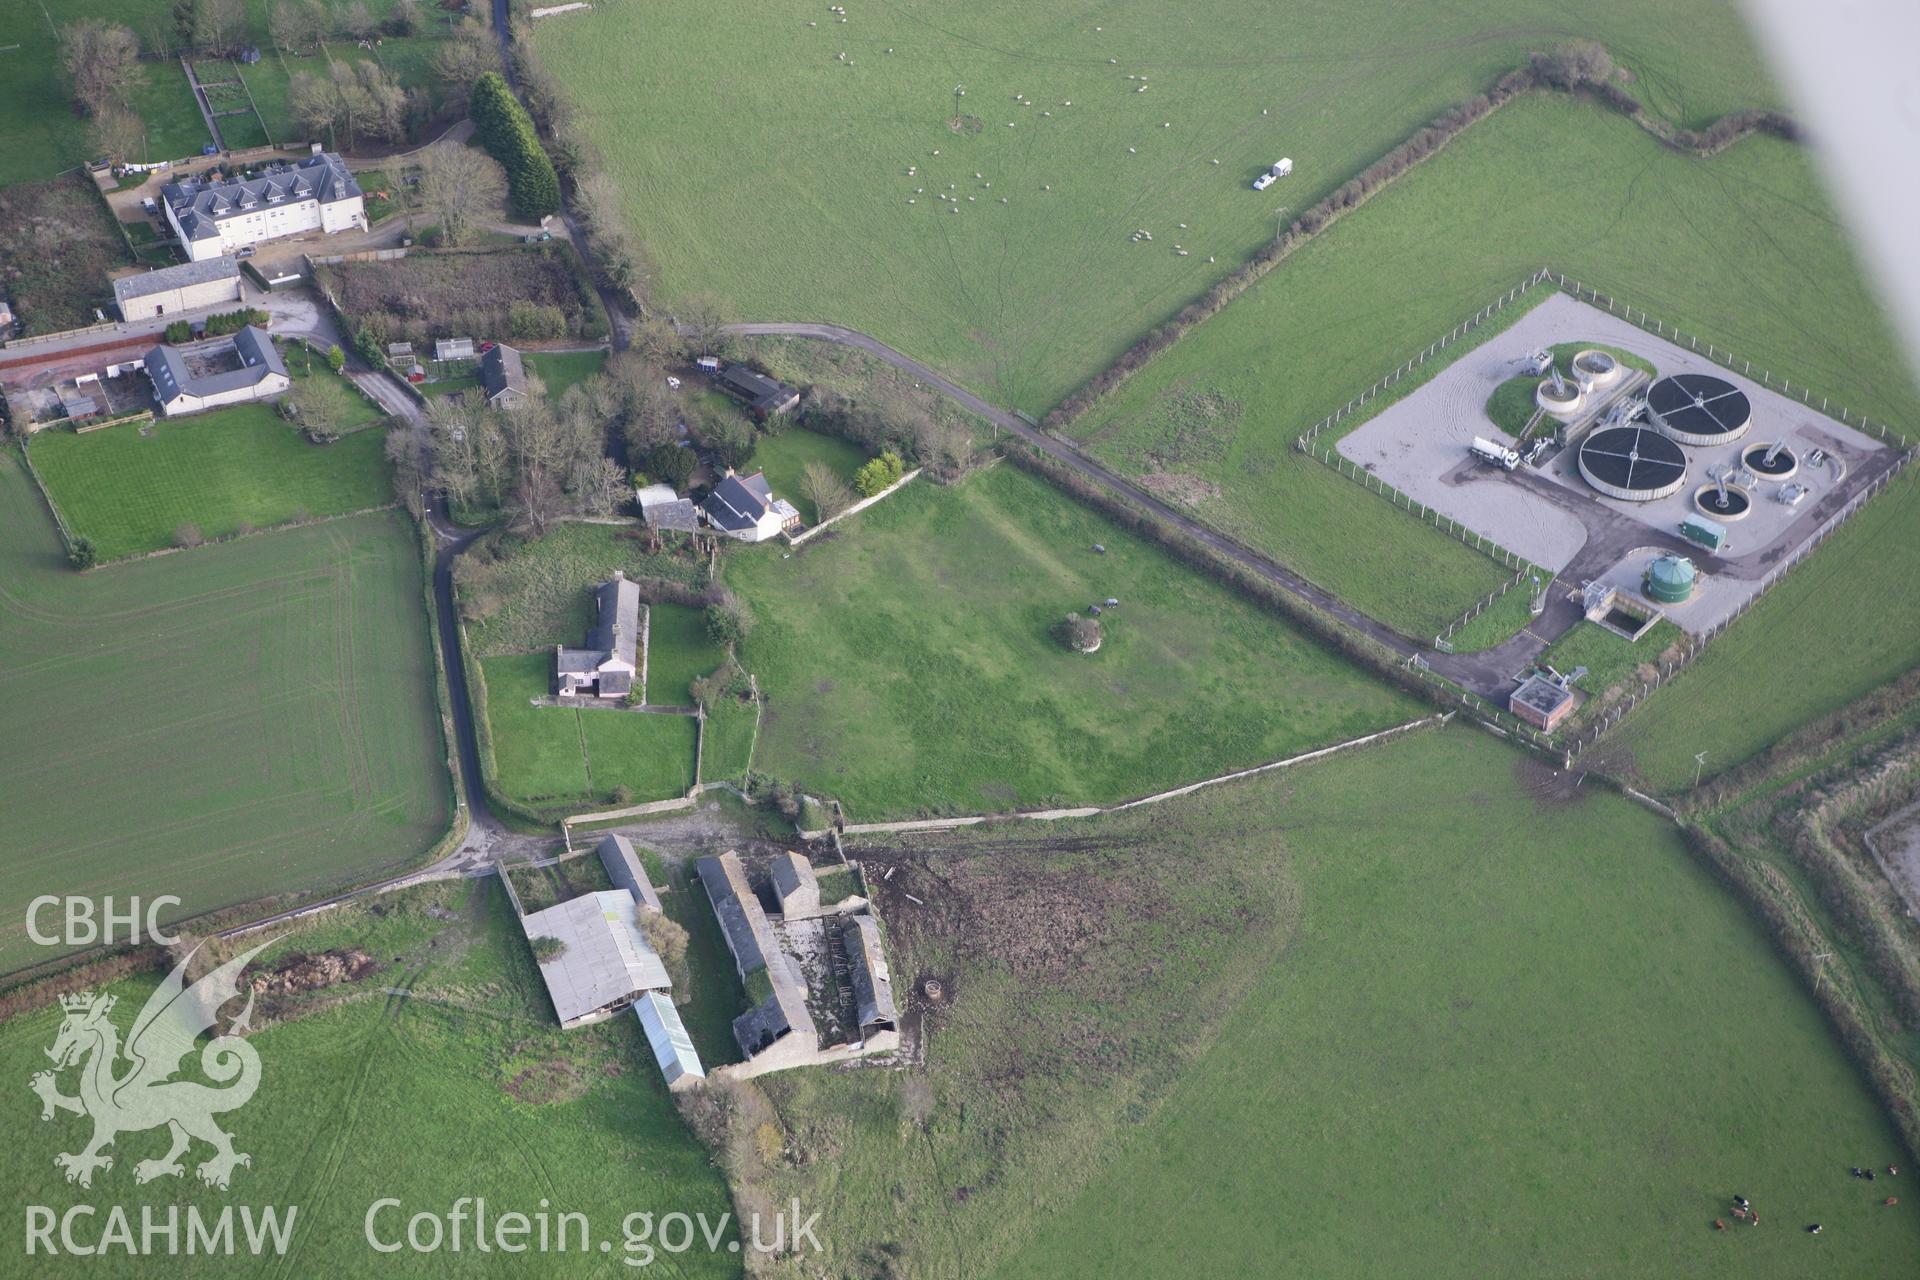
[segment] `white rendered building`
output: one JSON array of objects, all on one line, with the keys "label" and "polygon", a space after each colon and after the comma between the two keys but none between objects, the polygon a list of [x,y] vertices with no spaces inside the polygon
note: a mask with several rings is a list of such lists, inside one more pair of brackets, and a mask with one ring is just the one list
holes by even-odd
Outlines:
[{"label": "white rendered building", "polygon": [[277,163],[266,167],[258,177],[211,183],[192,179],[164,186],[161,197],[169,221],[191,261],[206,260],[263,242],[317,230],[328,234],[367,228],[363,191],[339,155],[320,153],[293,164]]}]

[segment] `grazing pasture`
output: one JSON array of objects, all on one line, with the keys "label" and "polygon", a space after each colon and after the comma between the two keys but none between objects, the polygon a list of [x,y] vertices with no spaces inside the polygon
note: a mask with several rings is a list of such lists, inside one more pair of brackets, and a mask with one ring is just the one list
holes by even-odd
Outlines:
[{"label": "grazing pasture", "polygon": [[[1915,421],[1920,400],[1819,189],[1807,150],[1766,138],[1748,139],[1705,161],[1664,148],[1623,117],[1569,98],[1534,95],[1516,100],[1315,240],[1073,423],[1072,434],[1100,460],[1148,483],[1192,486],[1198,514],[1411,635],[1428,636],[1485,591],[1447,540],[1293,448],[1296,435],[1546,263],[1775,371],[1882,421]],[[1172,436],[1170,409],[1201,395],[1246,407],[1179,463],[1156,463]],[[1473,233],[1462,234],[1459,218],[1473,209]],[[1494,565],[1479,580],[1507,576]]]},{"label": "grazing pasture", "polygon": [[[82,435],[63,429],[38,432],[28,444],[32,461],[71,529],[93,541],[103,561],[180,545],[182,531],[190,526],[199,540],[218,538],[247,530],[374,507],[392,501],[382,429],[357,430],[326,446],[316,446],[265,403],[250,403],[178,419],[116,425]],[[329,371],[311,380],[325,387],[334,376]]]},{"label": "grazing pasture", "polygon": [[[128,1130],[114,1140],[115,1163],[86,1190],[63,1181],[51,1158],[84,1145],[88,1122],[66,1113],[43,1125],[31,1096],[0,1164],[0,1190],[21,1204],[123,1206],[137,1233],[145,1209],[162,1225],[178,1210],[183,1256],[189,1208],[211,1223],[234,1205],[296,1207],[285,1256],[268,1261],[248,1255],[236,1213],[235,1256],[195,1256],[192,1274],[216,1278],[254,1276],[275,1265],[292,1275],[378,1275],[393,1258],[420,1260],[420,1269],[396,1263],[395,1274],[427,1274],[450,1257],[477,1259],[474,1219],[464,1220],[461,1254],[376,1254],[367,1240],[368,1211],[384,1196],[401,1200],[373,1217],[375,1239],[401,1242],[414,1213],[447,1214],[462,1197],[486,1198],[489,1224],[514,1211],[557,1226],[560,1213],[584,1214],[592,1230],[583,1244],[578,1227],[538,1256],[538,1275],[562,1277],[605,1276],[624,1259],[646,1259],[626,1235],[629,1213],[682,1211],[718,1224],[731,1208],[723,1176],[680,1118],[635,1016],[627,1014],[594,1026],[561,1031],[525,939],[497,882],[489,878],[430,885],[318,917],[256,957],[251,972],[272,972],[298,958],[340,948],[360,949],[373,964],[362,976],[319,991],[260,997],[253,1014],[261,1084],[250,1102],[220,1118],[252,1162],[235,1170],[228,1191],[205,1186],[194,1171],[210,1149],[195,1142],[182,1175],[138,1183],[134,1165],[166,1153],[166,1130]],[[43,1068],[61,1018],[52,999],[0,1025],[0,1064],[23,1080]],[[170,1268],[109,1246],[97,1257],[35,1257],[14,1275],[140,1277]],[[738,1277],[742,1272],[729,1225],[716,1249],[653,1255],[683,1277]],[[155,983],[146,976],[113,982],[114,1020],[124,1033]],[[78,1235],[92,1241],[106,1225],[104,1208]],[[66,1071],[62,1091],[73,1093],[75,1072]],[[508,1275],[512,1264],[482,1270]]]},{"label": "grazing pasture", "polygon": [[[1171,7],[1151,0],[1113,0],[1095,7],[994,0],[957,7],[932,0],[851,9],[845,22],[813,0],[734,7],[673,0],[604,6],[535,26],[534,49],[574,94],[577,117],[621,187],[631,224],[661,267],[658,295],[669,308],[695,292],[714,292],[744,320],[827,320],[860,328],[924,360],[1005,407],[1039,414],[1242,262],[1289,216],[1315,203],[1447,106],[1476,94],[1532,51],[1578,35],[1609,41],[1650,107],[1690,125],[1775,99],[1735,9],[1705,0],[1632,0],[1574,14],[1550,0],[1508,0],[1424,13],[1414,29],[1403,5],[1380,0],[1276,13],[1260,0],[1214,0]],[[1262,193],[1250,181],[1284,154],[1295,161],[1294,175]]]},{"label": "grazing pasture", "polygon": [[451,814],[448,779],[432,689],[433,671],[416,538],[397,514],[369,514],[78,575],[66,566],[56,531],[16,454],[0,453],[0,740],[18,747],[0,781],[0,968],[12,970],[53,956],[25,935],[25,904],[38,894],[180,896],[176,918],[271,896],[307,894],[397,871],[412,863],[443,834]]},{"label": "grazing pasture", "polygon": [[[1414,701],[1369,679],[1318,643],[1023,472],[999,465],[949,487],[915,483],[786,558],[772,546],[729,551],[722,575],[759,619],[739,656],[767,698],[754,770],[842,800],[854,822],[923,814],[1110,803],[1372,731],[1419,714]],[[1067,614],[1110,598],[1122,601],[1103,618],[1105,642],[1094,655],[1075,654],[1049,633]]]},{"label": "grazing pasture", "polygon": [[[1283,1259],[1286,1275],[1425,1277],[1905,1275],[1920,1244],[1920,1216],[1846,1172],[1854,1165],[1906,1164],[1897,1138],[1809,999],[1738,904],[1688,854],[1671,824],[1602,788],[1567,789],[1528,757],[1459,724],[1126,815],[852,842],[876,883],[898,974],[944,978],[952,1004],[931,1011],[926,1080],[884,1073],[787,1073],[764,1081],[785,1131],[831,1135],[836,1159],[746,1170],[765,1195],[833,1198],[837,1234],[827,1266],[853,1272],[862,1250],[888,1253],[907,1275],[1246,1275],[1248,1258]],[[1749,1196],[1767,1225],[1738,1226],[1727,1212],[1733,1194]]]}]

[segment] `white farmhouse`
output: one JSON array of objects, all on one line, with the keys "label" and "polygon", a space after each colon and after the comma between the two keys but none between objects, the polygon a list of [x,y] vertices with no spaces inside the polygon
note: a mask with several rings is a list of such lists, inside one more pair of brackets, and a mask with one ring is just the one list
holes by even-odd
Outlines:
[{"label": "white farmhouse", "polygon": [[257,243],[318,230],[328,234],[367,227],[363,192],[340,156],[323,152],[291,164],[277,163],[267,166],[258,177],[217,182],[189,179],[162,187],[162,199],[168,220],[190,260],[197,261],[217,257]]},{"label": "white farmhouse", "polygon": [[802,523],[797,510],[784,500],[773,495],[763,472],[743,477],[729,474],[715,486],[700,508],[710,525],[719,532],[745,542],[760,542],[776,537],[784,530],[797,530]]},{"label": "white farmhouse", "polygon": [[267,333],[248,325],[230,338],[220,338],[183,347],[157,345],[144,357],[144,367],[152,381],[159,406],[164,416],[176,416],[226,405],[270,397],[288,389],[291,377]]}]

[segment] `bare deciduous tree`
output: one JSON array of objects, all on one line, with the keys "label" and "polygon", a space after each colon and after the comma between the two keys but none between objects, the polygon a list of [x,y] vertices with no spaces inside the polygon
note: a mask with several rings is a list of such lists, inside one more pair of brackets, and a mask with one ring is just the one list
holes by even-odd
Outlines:
[{"label": "bare deciduous tree", "polygon": [[465,22],[449,39],[440,43],[432,62],[434,74],[441,84],[450,105],[464,108],[468,87],[485,72],[499,70],[500,61],[497,46],[490,34],[478,22]]},{"label": "bare deciduous tree", "polygon": [[823,462],[813,461],[805,465],[800,485],[801,494],[814,506],[818,521],[825,521],[845,510],[853,501],[852,491],[842,478]]},{"label": "bare deciduous tree", "polygon": [[324,38],[330,24],[330,14],[319,0],[278,0],[270,13],[269,32],[272,42],[280,49],[291,52],[312,48]]},{"label": "bare deciduous tree", "polygon": [[479,221],[497,213],[506,194],[505,175],[499,164],[483,152],[456,142],[441,142],[426,150],[421,159],[420,197],[424,211],[437,219],[446,245],[462,244]]},{"label": "bare deciduous tree", "polygon": [[357,40],[369,40],[377,29],[377,24],[364,0],[352,0],[338,10],[336,20],[338,28]]},{"label": "bare deciduous tree", "polygon": [[115,165],[126,163],[141,153],[144,145],[145,129],[139,118],[128,111],[116,106],[109,106],[91,119],[88,129],[89,151]]},{"label": "bare deciduous tree", "polygon": [[679,319],[691,350],[699,354],[722,354],[731,339],[725,328],[727,321],[725,308],[713,294],[699,293],[689,297],[681,309]]},{"label": "bare deciduous tree", "polygon": [[251,30],[245,0],[195,0],[193,11],[193,40],[196,45],[220,54],[230,53],[246,42]]},{"label": "bare deciduous tree", "polygon": [[68,24],[60,33],[61,58],[72,84],[75,100],[88,114],[97,116],[113,109],[126,110],[129,105],[132,79],[137,71],[139,44],[133,32],[123,25],[87,19]]}]

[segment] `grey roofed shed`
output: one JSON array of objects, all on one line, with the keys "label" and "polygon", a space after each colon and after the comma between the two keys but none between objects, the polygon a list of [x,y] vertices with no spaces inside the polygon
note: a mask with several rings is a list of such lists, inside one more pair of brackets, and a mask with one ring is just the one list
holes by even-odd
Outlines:
[{"label": "grey roofed shed", "polygon": [[597,853],[611,881],[618,887],[628,890],[642,904],[655,911],[663,910],[657,891],[651,884],[644,867],[629,838],[616,834],[608,834],[599,842]]},{"label": "grey roofed shed", "polygon": [[559,956],[538,966],[562,1026],[578,1025],[636,999],[643,991],[668,989],[672,985],[663,963],[639,930],[636,901],[628,890],[616,889],[587,894],[521,918],[527,938],[551,937],[563,944]]},{"label": "grey roofed shed", "polygon": [[770,957],[779,951],[769,923],[745,877],[744,870],[736,853],[729,851],[717,857],[703,857],[696,861],[696,871],[711,901],[738,972],[743,979],[753,970],[767,966]]},{"label": "grey roofed shed", "polygon": [[817,874],[809,861],[797,853],[786,852],[774,857],[771,867],[771,879],[784,913],[794,908],[811,914],[818,910],[820,902]]},{"label": "grey roofed shed", "polygon": [[647,1037],[663,1077],[670,1088],[684,1079],[705,1079],[705,1073],[695,1048],[677,1011],[670,1000],[658,992],[650,991],[643,994],[633,1007]]},{"label": "grey roofed shed", "polygon": [[660,503],[643,508],[643,518],[650,526],[661,530],[694,532],[698,530],[697,507],[690,498],[680,498],[670,502]]},{"label": "grey roofed shed", "polygon": [[136,299],[191,286],[227,280],[238,281],[241,275],[237,259],[229,254],[123,277],[113,281],[116,303],[124,310],[126,304]]},{"label": "grey roofed shed", "polygon": [[856,1007],[862,1031],[884,1025],[887,1029],[897,1026],[898,1017],[891,987],[890,973],[877,923],[870,915],[860,914],[849,918],[843,934],[843,945],[849,964],[849,977],[854,990]]}]

